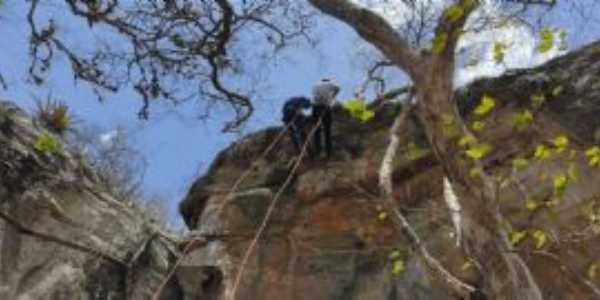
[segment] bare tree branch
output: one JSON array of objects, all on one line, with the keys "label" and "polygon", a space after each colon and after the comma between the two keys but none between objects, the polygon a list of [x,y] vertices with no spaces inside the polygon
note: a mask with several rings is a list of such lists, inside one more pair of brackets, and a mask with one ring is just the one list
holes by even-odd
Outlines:
[{"label": "bare tree branch", "polygon": [[411,47],[404,37],[400,36],[392,26],[383,18],[369,9],[360,7],[346,0],[308,0],[311,4],[321,10],[321,11],[346,23],[356,30],[361,37],[379,49],[391,61],[396,65],[404,70],[412,76],[418,73],[418,66],[422,60],[421,57],[413,47]]},{"label": "bare tree branch", "polygon": [[230,108],[235,117],[224,125],[224,131],[232,131],[240,127],[253,114],[253,105],[249,89],[229,79],[254,75],[249,71],[245,74],[243,70],[250,62],[243,57],[247,51],[239,46],[246,36],[261,34],[265,35],[266,43],[251,49],[266,53],[276,53],[291,41],[301,38],[309,39],[311,12],[300,8],[302,4],[295,1],[281,0],[249,0],[232,2],[227,0],[195,1],[137,1],[125,3],[114,0],[99,1],[63,0],[70,15],[86,20],[91,34],[94,27],[102,27],[103,34],[115,33],[119,42],[111,41],[87,54],[70,45],[70,37],[62,34],[52,18],[45,24],[35,15],[42,1],[31,0],[29,4],[28,21],[31,33],[30,46],[31,65],[28,72],[35,83],[42,84],[57,54],[65,55],[68,59],[75,79],[89,83],[96,91],[116,92],[125,87],[132,87],[143,100],[138,117],[148,119],[151,104],[161,101],[176,104],[194,99],[208,108],[217,104]]}]

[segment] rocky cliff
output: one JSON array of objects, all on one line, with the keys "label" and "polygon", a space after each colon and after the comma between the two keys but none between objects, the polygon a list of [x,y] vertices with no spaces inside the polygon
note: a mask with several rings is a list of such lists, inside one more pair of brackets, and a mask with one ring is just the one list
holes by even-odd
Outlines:
[{"label": "rocky cliff", "polygon": [[[110,191],[105,190],[83,160],[61,146],[60,138],[48,133],[18,108],[7,102],[0,102],[0,299],[150,299],[152,293],[158,289],[178,253],[177,240],[146,219],[139,209],[128,203],[115,198]],[[161,299],[182,299],[182,289],[174,278],[167,284]],[[43,138],[57,142],[56,147],[44,146],[40,144]]]},{"label": "rocky cliff", "polygon": [[[234,295],[239,299],[454,299],[431,275],[407,239],[395,230],[378,201],[378,169],[388,141],[389,128],[402,107],[394,102],[375,107],[375,119],[363,123],[336,107],[334,128],[335,154],[332,158],[303,159],[292,173],[297,157],[282,128],[268,128],[242,138],[220,153],[206,174],[194,183],[179,209],[191,232],[185,237],[173,236],[147,220],[139,210],[101,187],[84,160],[62,147],[40,147],[39,142],[45,131],[14,105],[2,101],[0,109],[0,299],[149,299],[166,280],[159,299],[224,299],[232,294],[241,265],[244,270]],[[515,174],[521,185],[505,184],[498,207],[515,233],[526,232],[528,236],[514,240],[547,299],[590,299],[599,297],[597,270],[599,204],[598,169],[589,167],[584,153],[600,138],[600,44],[594,44],[532,70],[518,70],[496,79],[483,79],[457,92],[456,100],[466,118],[484,93],[498,100],[482,137],[493,147],[482,163],[493,174],[512,172],[512,159],[524,156],[532,162]],[[456,248],[455,231],[443,199],[443,171],[432,155],[416,118],[412,118],[402,136],[403,144],[394,166],[395,201],[435,257],[457,277],[478,287],[488,278],[477,269],[485,260],[485,249]],[[576,153],[568,163],[557,159],[538,162],[531,158],[540,143],[551,148],[558,133],[569,137],[568,153]],[[528,128],[516,131],[509,124],[534,95],[544,94],[546,99]],[[576,166],[577,178],[564,188],[560,201],[556,201],[551,177],[566,167]],[[245,264],[244,255],[259,228],[265,229]],[[537,231],[544,232],[545,242],[540,246]],[[533,195],[528,203],[522,193],[522,189]],[[263,224],[265,214],[271,217]]]},{"label": "rocky cliff", "polygon": [[[388,141],[388,131],[401,105],[389,103],[376,109],[376,117],[363,124],[338,107],[334,115],[335,156],[330,159],[305,159],[291,176],[292,183],[281,189],[291,172],[296,156],[285,136],[273,151],[268,148],[279,137],[281,128],[269,128],[243,138],[221,152],[207,173],[194,184],[179,209],[186,222],[196,235],[212,237],[207,246],[193,249],[184,261],[180,270],[208,265],[219,271],[222,282],[217,300],[234,293],[241,299],[452,299],[425,269],[417,253],[400,233],[395,231],[378,203],[377,172]],[[481,134],[483,140],[493,146],[482,162],[486,170],[500,178],[507,178],[500,188],[498,209],[504,215],[513,242],[529,267],[545,299],[587,299],[600,297],[597,275],[598,234],[590,233],[596,222],[599,170],[590,166],[583,153],[598,141],[600,124],[600,44],[596,43],[534,69],[512,71],[499,78],[480,80],[458,91],[455,98],[463,115],[468,119],[483,95],[493,96],[497,103]],[[456,248],[449,212],[442,198],[443,172],[428,148],[417,121],[414,117],[409,129],[404,132],[403,143],[394,171],[395,199],[432,253],[456,276],[474,286],[483,286],[487,275],[477,271],[479,265],[486,264],[485,249]],[[274,200],[277,199],[265,230],[244,266],[244,255]],[[554,149],[553,139],[562,135],[568,138],[571,158],[561,159],[560,149]],[[517,116],[535,101],[536,110],[527,128],[519,128]],[[558,156],[538,161],[535,153],[540,144]],[[564,178],[570,182],[558,196],[556,178]],[[515,158],[524,158],[528,163],[512,174]],[[244,272],[238,287],[235,281],[241,265]]]}]

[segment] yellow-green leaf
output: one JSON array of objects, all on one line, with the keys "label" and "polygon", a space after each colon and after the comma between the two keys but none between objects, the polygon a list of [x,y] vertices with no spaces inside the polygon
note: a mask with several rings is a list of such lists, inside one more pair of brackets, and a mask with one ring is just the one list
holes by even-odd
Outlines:
[{"label": "yellow-green leaf", "polygon": [[366,104],[363,99],[353,99],[346,102],[342,105],[352,116],[358,119],[362,122],[366,122],[370,120],[375,116],[374,111],[368,109]]},{"label": "yellow-green leaf", "polygon": [[594,157],[590,159],[589,159],[588,163],[590,167],[595,167],[599,165],[600,165],[600,157]]},{"label": "yellow-green leaf", "polygon": [[484,95],[481,100],[480,103],[475,109],[474,113],[479,116],[482,116],[488,114],[495,106],[495,99],[492,97],[488,95]]},{"label": "yellow-green leaf", "polygon": [[527,237],[527,231],[513,231],[510,235],[510,243],[514,246],[518,245],[521,242]]},{"label": "yellow-green leaf", "polygon": [[499,64],[503,62],[504,61],[505,53],[507,46],[506,44],[500,42],[496,42],[495,44],[494,42],[493,53],[494,63]]},{"label": "yellow-green leaf", "polygon": [[463,271],[466,271],[470,269],[474,266],[473,261],[472,259],[467,259],[469,260],[465,261],[461,267],[462,272]]},{"label": "yellow-green leaf", "polygon": [[549,28],[542,28],[540,31],[540,41],[538,46],[538,50],[540,53],[544,53],[549,51],[553,48],[554,42],[554,32]]},{"label": "yellow-green leaf", "polygon": [[475,143],[476,140],[475,139],[472,135],[466,135],[462,137],[461,138],[459,141],[459,145],[464,147],[465,146],[471,145],[471,144]]},{"label": "yellow-green leaf", "polygon": [[568,182],[568,178],[566,175],[560,174],[562,175],[556,175],[553,179],[553,183],[554,187],[557,192],[561,192],[565,189]]},{"label": "yellow-green leaf", "polygon": [[395,250],[390,253],[389,258],[391,260],[396,260],[400,258],[401,256],[401,255],[400,251],[396,250]]},{"label": "yellow-green leaf", "polygon": [[551,156],[551,151],[549,148],[542,144],[541,144],[537,146],[534,153],[534,158],[542,160],[547,159]]},{"label": "yellow-green leaf", "polygon": [[459,20],[464,14],[464,10],[460,5],[454,4],[453,4],[446,9],[445,14],[448,19],[452,22],[455,22]]},{"label": "yellow-green leaf", "polygon": [[559,85],[553,88],[551,94],[552,92],[552,96],[556,97],[560,95],[563,91],[564,89],[562,85]]},{"label": "yellow-green leaf", "polygon": [[537,109],[542,106],[546,99],[544,94],[540,93],[536,94],[531,95],[531,99],[533,108]]},{"label": "yellow-green leaf", "polygon": [[445,33],[437,33],[432,42],[432,52],[437,55],[443,53],[446,47],[447,42],[448,38],[448,34],[444,32]]},{"label": "yellow-green leaf", "polygon": [[552,142],[556,148],[557,147],[559,151],[557,152],[562,152],[568,145],[569,144],[569,140],[567,136],[563,135],[558,135],[560,136],[556,136],[552,141]]},{"label": "yellow-green leaf", "polygon": [[587,274],[587,276],[591,279],[595,279],[597,278],[598,268],[598,264],[594,263],[588,267]]},{"label": "yellow-green leaf", "polygon": [[451,138],[457,137],[460,133],[460,130],[455,120],[455,117],[451,114],[444,113],[441,117],[443,126],[442,129],[444,136]]},{"label": "yellow-green leaf", "polygon": [[532,235],[536,242],[536,246],[535,244],[536,249],[540,249],[546,244],[547,240],[547,236],[545,232],[544,231],[537,229],[539,230],[535,230]]},{"label": "yellow-green leaf", "polygon": [[577,152],[575,149],[571,149],[568,154],[567,159],[572,161],[573,160],[576,158]]},{"label": "yellow-green leaf", "polygon": [[351,113],[356,113],[364,110],[366,107],[364,100],[356,98],[351,100],[344,103],[343,102],[343,107]]},{"label": "yellow-green leaf", "polygon": [[567,42],[566,37],[567,39],[567,32],[563,30],[559,32],[559,50],[564,51],[568,50]]},{"label": "yellow-green leaf", "polygon": [[387,213],[385,212],[380,212],[377,217],[379,219],[377,220],[383,221],[387,219]]},{"label": "yellow-green leaf", "polygon": [[476,178],[480,177],[483,174],[481,168],[472,168],[469,173],[471,177]]},{"label": "yellow-green leaf", "polygon": [[61,152],[63,146],[60,140],[47,132],[43,132],[43,133],[39,135],[34,145],[34,148],[39,151],[53,154]]},{"label": "yellow-green leaf", "polygon": [[482,131],[485,127],[485,122],[481,121],[474,121],[471,126],[474,131],[478,132]]},{"label": "yellow-green leaf", "polygon": [[570,180],[577,181],[579,177],[579,171],[576,164],[574,163],[570,163],[568,169],[567,173]]},{"label": "yellow-green leaf", "polygon": [[588,165],[591,167],[596,167],[600,165],[600,149],[598,146],[594,146],[586,150],[585,154],[588,161]]},{"label": "yellow-green leaf", "polygon": [[474,159],[480,159],[489,153],[492,149],[490,145],[488,144],[482,143],[484,144],[478,144],[470,146],[468,150],[466,150],[466,154],[469,158]]},{"label": "yellow-green leaf", "polygon": [[513,159],[512,164],[513,168],[518,171],[522,171],[523,170],[529,165],[529,161],[527,159],[521,158],[515,158],[517,159]]},{"label": "yellow-green leaf", "polygon": [[525,202],[525,208],[529,210],[534,210],[538,208],[538,204],[535,200],[531,199],[527,199]]},{"label": "yellow-green leaf", "polygon": [[392,274],[397,275],[398,275],[402,274],[405,270],[405,265],[403,260],[394,260],[392,264]]},{"label": "yellow-green leaf", "polygon": [[533,123],[534,120],[533,115],[530,110],[525,110],[519,113],[514,113],[512,117],[512,122],[514,126],[520,129],[522,129],[529,126]]},{"label": "yellow-green leaf", "polygon": [[374,117],[375,114],[374,111],[368,110],[364,110],[359,116],[359,118],[362,122],[366,122],[370,120]]}]

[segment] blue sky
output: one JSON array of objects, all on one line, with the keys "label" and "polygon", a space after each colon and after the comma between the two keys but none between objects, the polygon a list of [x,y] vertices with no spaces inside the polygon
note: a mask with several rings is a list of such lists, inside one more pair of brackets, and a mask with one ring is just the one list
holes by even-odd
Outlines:
[{"label": "blue sky", "polygon": [[[216,154],[241,134],[222,134],[220,131],[225,114],[216,111],[209,120],[199,121],[196,117],[197,108],[192,102],[175,107],[167,105],[156,105],[152,108],[150,121],[140,121],[136,116],[141,104],[137,96],[128,89],[107,97],[107,101],[100,103],[85,83],[74,84],[64,56],[57,60],[46,84],[40,87],[27,83],[28,56],[27,52],[28,28],[25,22],[26,8],[23,0],[7,0],[0,10],[0,34],[2,41],[0,48],[0,70],[5,77],[9,86],[8,90],[0,92],[0,97],[14,101],[21,106],[30,109],[34,104],[34,97],[44,98],[49,94],[68,103],[75,116],[86,123],[100,126],[107,132],[122,126],[130,138],[130,143],[144,156],[148,163],[143,186],[147,192],[161,195],[169,212],[169,219],[177,225],[181,225],[177,213],[177,204],[185,194],[189,185],[205,171]],[[324,76],[333,77],[343,87],[339,99],[349,99],[363,77],[355,49],[357,37],[347,26],[330,19],[321,19],[317,32],[320,42],[317,48],[299,47],[285,52],[282,58],[272,62],[272,69],[264,81],[269,87],[262,90],[261,97],[256,103],[256,113],[244,130],[242,134],[268,126],[279,124],[281,103],[288,97],[298,95],[309,95],[313,83]],[[556,25],[578,35],[569,34],[569,44],[573,47],[596,39],[599,25],[595,20],[584,24],[559,9],[551,16]],[[88,37],[77,32],[77,23],[66,18],[65,27],[58,27],[77,41],[82,48],[92,46]],[[63,19],[59,0],[52,1],[43,14]]]},{"label": "blue sky", "polygon": [[[26,8],[22,1],[7,1],[0,9],[0,35],[3,41],[0,51],[0,68],[9,86],[8,90],[0,92],[0,97],[14,101],[22,107],[32,110],[35,96],[43,100],[49,94],[66,102],[76,118],[101,127],[108,132],[120,127],[125,129],[132,145],[144,156],[148,163],[143,185],[148,193],[158,193],[164,200],[171,220],[178,224],[177,204],[184,195],[189,185],[204,172],[218,152],[243,134],[268,126],[279,124],[281,104],[287,98],[294,95],[310,95],[311,85],[325,75],[334,76],[342,86],[355,86],[361,78],[354,65],[351,53],[347,50],[352,49],[355,41],[354,34],[346,27],[332,21],[326,22],[319,31],[319,36],[327,36],[316,49],[305,47],[284,54],[273,66],[267,80],[269,87],[261,93],[264,97],[257,101],[256,113],[241,134],[224,134],[220,132],[224,118],[232,116],[216,112],[210,119],[201,121],[196,118],[197,107],[191,102],[179,106],[157,105],[152,107],[150,121],[141,121],[136,116],[141,104],[137,95],[128,90],[107,97],[107,101],[100,103],[85,83],[75,83],[64,57],[57,60],[46,84],[40,87],[27,83],[28,56],[27,52],[28,28],[25,23]],[[51,9],[43,13],[60,19],[61,9]],[[80,37],[72,27],[64,30],[85,44],[85,37]],[[351,97],[351,91],[342,88],[340,99]]]}]

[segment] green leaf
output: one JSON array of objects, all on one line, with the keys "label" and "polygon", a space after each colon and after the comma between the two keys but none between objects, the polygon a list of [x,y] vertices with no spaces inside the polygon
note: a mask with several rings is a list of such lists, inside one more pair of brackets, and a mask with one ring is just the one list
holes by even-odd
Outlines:
[{"label": "green leaf", "polygon": [[564,89],[565,88],[561,85],[557,85],[559,86],[554,87],[551,92],[552,96],[555,97],[559,96],[563,91]]},{"label": "green leaf", "polygon": [[535,248],[537,249],[541,249],[546,243],[547,241],[547,236],[545,232],[541,230],[537,229],[539,230],[535,230],[532,235],[536,242]]},{"label": "green leaf", "polygon": [[343,106],[350,114],[354,115],[359,113],[365,110],[366,109],[366,105],[362,99],[353,99],[344,103],[343,102]]},{"label": "green leaf", "polygon": [[547,159],[551,157],[551,151],[549,148],[542,144],[541,144],[537,146],[534,153],[534,158],[541,160]]},{"label": "green leaf", "polygon": [[454,4],[453,4],[446,9],[445,14],[448,19],[452,22],[455,22],[459,20],[464,14],[464,10],[460,5]]},{"label": "green leaf", "polygon": [[552,141],[553,144],[558,148],[564,148],[569,145],[569,140],[567,136],[563,135],[557,135]]},{"label": "green leaf", "polygon": [[545,27],[547,28],[542,28],[540,32],[540,42],[538,46],[538,51],[541,53],[545,53],[549,51],[553,48],[554,42],[554,35],[553,31],[549,28]]},{"label": "green leaf", "polygon": [[413,142],[410,142],[406,147],[404,151],[404,154],[407,160],[412,161],[416,160],[422,157],[429,152],[427,150],[420,147]]},{"label": "green leaf", "polygon": [[62,149],[62,145],[61,141],[57,138],[51,135],[47,132],[43,132],[37,139],[34,145],[34,148],[39,151],[52,154],[60,152]]},{"label": "green leaf", "polygon": [[527,236],[527,231],[513,231],[510,235],[510,242],[512,246],[516,246],[517,245],[524,240]]},{"label": "green leaf", "polygon": [[521,158],[515,158],[517,159],[513,159],[512,164],[513,168],[518,171],[521,171],[525,169],[529,165],[529,161],[527,159]]},{"label": "green leaf", "polygon": [[402,274],[405,270],[405,264],[403,260],[394,260],[392,264],[392,274],[397,275],[398,275]]},{"label": "green leaf", "polygon": [[364,110],[366,111],[363,111],[359,119],[363,122],[366,122],[372,119],[375,115],[374,111],[368,110]]},{"label": "green leaf", "polygon": [[396,250],[392,251],[389,255],[389,259],[392,260],[398,260],[401,256],[401,254],[399,250]]},{"label": "green leaf", "polygon": [[444,113],[441,117],[443,126],[442,129],[444,136],[451,138],[457,137],[460,133],[460,130],[457,124],[453,115],[451,114]]},{"label": "green leaf", "polygon": [[462,147],[470,145],[475,143],[476,140],[475,139],[472,135],[469,134],[462,137],[461,138],[459,141],[459,146],[463,146]]},{"label": "green leaf", "polygon": [[586,150],[585,154],[588,162],[589,167],[596,167],[600,165],[600,149],[598,146],[594,146]]},{"label": "green leaf", "polygon": [[567,173],[570,180],[577,181],[579,177],[579,172],[576,164],[574,163],[570,163],[568,169]]},{"label": "green leaf", "polygon": [[595,279],[597,278],[598,270],[598,264],[594,263],[588,267],[587,274],[587,276],[591,279]]},{"label": "green leaf", "polygon": [[520,129],[522,129],[529,126],[533,123],[534,120],[533,115],[530,110],[525,110],[519,113],[514,113],[512,117],[512,122],[514,126]]},{"label": "green leaf", "polygon": [[589,159],[588,163],[590,167],[598,167],[596,166],[600,165],[600,157],[594,157],[590,159]]},{"label": "green leaf", "polygon": [[473,261],[472,259],[467,259],[469,260],[465,261],[461,267],[462,272],[463,271],[466,271],[470,269],[474,266]]},{"label": "green leaf", "polygon": [[506,49],[508,48],[506,44],[500,42],[496,42],[495,44],[494,42],[493,53],[493,58],[495,63],[498,64],[502,63],[504,60]]},{"label": "green leaf", "polygon": [[569,144],[569,140],[567,136],[563,135],[557,135],[552,141],[553,145],[557,148],[557,152],[560,153],[564,151],[568,145]]},{"label": "green leaf", "polygon": [[481,168],[474,168],[470,169],[469,173],[471,177],[476,178],[480,177],[483,173]]},{"label": "green leaf", "polygon": [[563,30],[559,32],[559,50],[564,51],[568,50],[567,42],[566,37],[567,39],[567,32]]},{"label": "green leaf", "polygon": [[531,99],[533,108],[536,109],[540,108],[542,106],[546,99],[544,94],[538,93],[539,94],[535,94],[531,95]]},{"label": "green leaf", "polygon": [[566,187],[568,182],[568,178],[566,175],[562,174],[554,176],[553,180],[553,184],[556,191],[559,192],[559,193],[564,191]]},{"label": "green leaf", "polygon": [[491,151],[492,147],[488,144],[482,143],[484,144],[479,144],[473,145],[466,151],[466,155],[470,158],[475,160],[480,159],[486,155]]},{"label": "green leaf", "polygon": [[492,97],[488,95],[484,95],[481,100],[478,106],[475,108],[474,113],[479,116],[482,116],[488,114],[495,106],[495,99]]},{"label": "green leaf", "polygon": [[483,131],[483,130],[485,127],[485,122],[481,121],[474,121],[471,127],[472,127],[473,130],[477,132]]},{"label": "green leaf", "polygon": [[362,99],[353,99],[346,102],[342,105],[353,117],[358,119],[363,123],[368,121],[372,119],[375,115],[374,111],[368,109],[367,105],[365,103]]},{"label": "green leaf", "polygon": [[527,199],[525,202],[525,208],[529,210],[533,210],[537,209],[539,205],[538,204],[535,200],[531,199]]},{"label": "green leaf", "polygon": [[432,42],[432,52],[437,55],[443,53],[446,47],[447,42],[448,38],[448,34],[444,32],[442,33],[437,33]]}]

